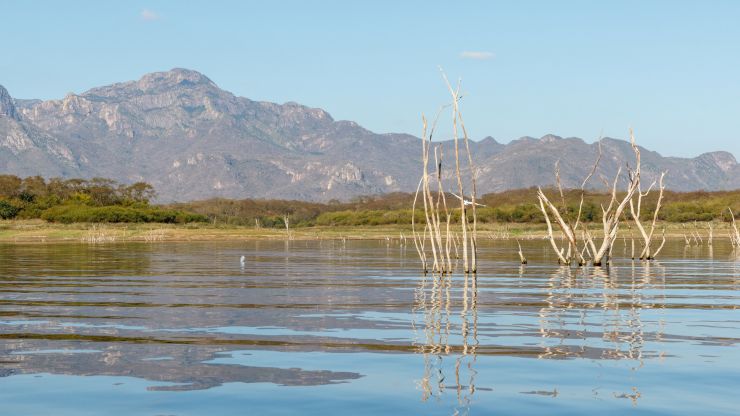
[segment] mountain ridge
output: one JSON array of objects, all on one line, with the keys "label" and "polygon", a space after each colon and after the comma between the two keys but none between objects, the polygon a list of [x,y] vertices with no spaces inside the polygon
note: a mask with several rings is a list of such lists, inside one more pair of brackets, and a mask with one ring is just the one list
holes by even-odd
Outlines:
[{"label": "mountain ridge", "polygon": [[[419,138],[403,133],[375,133],[350,120],[336,120],[325,110],[288,102],[282,104],[250,100],[219,88],[212,80],[197,71],[179,68],[168,71],[146,74],[139,79],[94,88],[56,100],[16,100],[0,85],[0,173],[71,177],[106,177],[123,182],[147,181],[154,185],[163,201],[202,199],[212,197],[245,198],[279,198],[313,200],[347,199],[361,195],[415,190],[421,168]],[[503,145],[490,136],[470,143],[479,171],[479,193],[553,184],[553,166],[559,159],[564,186],[578,187],[593,162],[598,145],[576,138],[549,134],[539,138],[524,136]],[[665,157],[656,152],[643,149],[643,170],[647,177],[657,177],[662,170],[669,170],[668,188],[676,190],[715,190],[740,188],[740,167],[731,152],[706,152],[694,158]],[[604,176],[613,177],[618,167],[632,160],[630,144],[620,139],[604,138],[601,170]],[[453,151],[449,141],[440,142],[449,161]],[[449,168],[444,175],[447,181],[451,179]]]}]

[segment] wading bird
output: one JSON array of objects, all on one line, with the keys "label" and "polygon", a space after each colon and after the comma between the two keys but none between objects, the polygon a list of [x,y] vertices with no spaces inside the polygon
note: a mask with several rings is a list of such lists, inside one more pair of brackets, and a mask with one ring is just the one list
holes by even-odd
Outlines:
[{"label": "wading bird", "polygon": [[[473,204],[473,202],[472,201],[468,199],[464,199],[458,195],[453,193],[451,194],[455,196],[455,197],[463,201],[463,202],[465,206],[472,206]],[[476,202],[475,205],[478,206],[484,207],[487,205],[481,204]]]}]

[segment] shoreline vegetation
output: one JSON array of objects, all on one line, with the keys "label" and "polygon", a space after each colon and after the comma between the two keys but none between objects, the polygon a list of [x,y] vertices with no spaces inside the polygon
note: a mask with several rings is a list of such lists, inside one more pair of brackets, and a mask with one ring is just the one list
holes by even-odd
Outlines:
[{"label": "shoreline vegetation", "polygon": [[[330,201],[325,203],[289,200],[217,199],[167,204],[150,203],[157,196],[151,185],[141,182],[126,186],[105,178],[83,179],[46,179],[39,177],[20,178],[12,175],[0,175],[0,242],[54,242],[67,241],[90,242],[127,241],[193,241],[267,239],[365,239],[412,240],[411,218],[414,211],[416,226],[425,224],[425,212],[419,207],[412,212],[414,193],[394,193],[376,196],[358,197],[346,202]],[[667,238],[692,238],[696,235],[706,238],[711,223],[716,238],[724,238],[732,228],[728,206],[736,213],[740,211],[740,190],[729,191],[665,192],[665,199],[657,217],[661,230],[665,225]],[[537,189],[531,188],[479,195],[476,217],[481,239],[500,238],[532,239],[547,237],[545,219],[537,204]],[[563,198],[566,211],[571,214],[581,211],[583,224],[594,229],[601,228],[601,203],[608,194],[602,191],[586,191],[581,207],[581,189],[564,190]],[[652,193],[645,198],[640,217],[646,220],[652,219],[656,195]],[[629,213],[625,213],[620,226],[620,238],[633,234],[639,239],[637,229],[628,227]],[[450,223],[459,225],[461,208],[450,208]],[[551,197],[560,197],[558,188],[544,188],[544,193]],[[448,200],[456,201],[454,194],[448,194]]]},{"label": "shoreline vegetation", "polygon": [[[201,223],[176,224],[156,223],[52,223],[34,218],[33,220],[0,220],[0,244],[15,243],[107,243],[134,242],[187,242],[267,240],[383,240],[391,244],[413,246],[411,225],[341,226],[310,226],[285,229],[223,224]],[[489,223],[478,226],[479,240],[543,240],[549,238],[545,224],[529,223]],[[733,229],[730,222],[713,221],[692,223],[665,223],[667,239],[688,239],[690,245],[697,241],[708,240],[710,223],[715,240],[726,240]],[[625,238],[630,239],[630,229],[626,226],[621,226],[619,239]],[[632,228],[636,240],[639,236],[636,230]],[[556,238],[561,238],[560,233],[555,231]]]}]

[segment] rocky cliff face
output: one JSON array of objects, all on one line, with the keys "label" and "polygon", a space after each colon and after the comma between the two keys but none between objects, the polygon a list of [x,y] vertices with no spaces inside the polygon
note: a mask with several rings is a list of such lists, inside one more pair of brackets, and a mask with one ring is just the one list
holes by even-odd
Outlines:
[{"label": "rocky cliff face", "polygon": [[14,119],[18,120],[18,116],[14,101],[8,92],[4,87],[0,85],[0,115],[5,117]]},{"label": "rocky cliff face", "polygon": [[13,99],[9,95],[6,89],[0,86],[0,173],[11,173],[23,176],[41,175],[46,176],[71,176],[80,175],[73,153],[62,141],[51,135],[22,120]]},{"label": "rocky cliff face", "polygon": [[[398,191],[414,191],[418,182],[420,144],[417,137],[401,134],[375,134],[350,121],[336,121],[325,111],[292,103],[279,104],[253,101],[222,90],[203,74],[185,69],[144,75],[141,79],[92,89],[79,95],[71,94],[60,100],[13,100],[4,88],[0,88],[0,172],[24,175],[106,177],[125,182],[144,180],[153,184],[164,201],[198,199],[216,196],[235,198],[291,198],[311,200],[347,199],[353,196]],[[479,179],[481,192],[549,184],[553,182],[552,168],[556,160],[561,159],[561,172],[565,186],[579,186],[596,152],[596,146],[577,138],[563,138],[549,135],[539,139],[525,137],[504,145],[488,138],[472,144],[480,170]],[[670,169],[668,187],[679,190],[739,188],[740,168],[732,155],[722,152],[708,153],[693,159],[667,158],[646,150],[642,153],[647,176]],[[632,157],[629,143],[608,138],[604,143],[603,174],[610,176]]]}]

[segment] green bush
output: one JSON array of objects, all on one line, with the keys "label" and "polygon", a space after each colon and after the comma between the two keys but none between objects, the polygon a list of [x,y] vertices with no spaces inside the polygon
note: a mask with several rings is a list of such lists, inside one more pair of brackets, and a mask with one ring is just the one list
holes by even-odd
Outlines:
[{"label": "green bush", "polygon": [[16,217],[19,213],[20,209],[9,202],[4,200],[0,200],[0,219],[11,219]]},{"label": "green bush", "polygon": [[187,213],[180,211],[156,208],[121,206],[107,206],[99,207],[83,205],[61,205],[47,209],[41,214],[41,218],[50,222],[70,223],[81,222],[136,223],[146,223],[151,222],[166,223],[206,222],[207,218],[201,215]]},{"label": "green bush", "polygon": [[[38,176],[21,178],[11,175],[0,175],[0,218],[34,219],[39,218],[60,222],[160,222],[165,223],[212,222],[219,225],[234,225],[285,228],[284,216],[289,215],[291,228],[317,225],[328,226],[364,226],[398,224],[408,225],[411,221],[414,193],[396,193],[372,196],[360,196],[344,202],[333,200],[325,203],[290,200],[243,200],[213,199],[153,207],[149,202],[156,195],[151,185],[143,182],[126,185],[105,178],[79,179],[43,178]],[[680,222],[719,220],[730,221],[728,206],[736,213],[740,213],[740,190],[728,191],[666,192],[659,218],[663,221]],[[545,221],[537,204],[536,187],[481,195],[477,200],[484,205],[476,208],[479,223],[541,223]],[[581,202],[581,190],[565,189],[562,194],[555,188],[542,189],[558,207],[565,206],[562,212],[566,221],[574,221]],[[587,223],[600,223],[602,214],[601,206],[608,204],[611,195],[603,192],[587,191],[583,199],[581,220]],[[655,190],[643,199],[641,214],[643,220],[651,221],[659,192]],[[446,198],[452,222],[458,224],[461,216],[459,201],[451,193]],[[424,224],[423,198],[417,198],[416,211],[413,215],[417,224]],[[622,220],[631,219],[627,209]],[[472,209],[467,209],[468,215],[472,219]],[[447,220],[442,213],[441,222]]]},{"label": "green bush", "polygon": [[[377,225],[400,224],[410,224],[411,220],[411,210],[391,210],[387,211],[379,210],[374,210],[352,211],[346,211],[326,212],[319,215],[316,219],[315,224],[325,226],[354,226]],[[417,222],[423,222],[423,212],[417,214]]]}]

